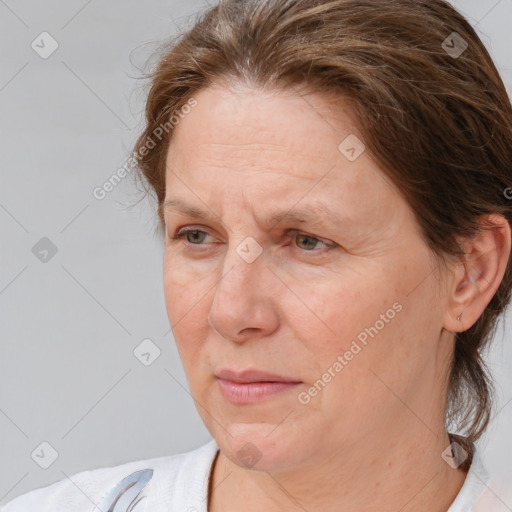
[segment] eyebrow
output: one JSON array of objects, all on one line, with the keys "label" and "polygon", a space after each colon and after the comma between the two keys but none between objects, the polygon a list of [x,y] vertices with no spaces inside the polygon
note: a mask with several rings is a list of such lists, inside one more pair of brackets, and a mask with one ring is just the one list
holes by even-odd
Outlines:
[{"label": "eyebrow", "polygon": [[[283,221],[295,222],[301,224],[308,223],[314,225],[338,225],[344,221],[324,204],[318,203],[314,203],[308,206],[294,207],[288,210],[285,210],[272,213],[268,218],[263,220],[262,224],[271,227]],[[210,222],[219,219],[216,215],[206,210],[189,205],[184,201],[178,198],[172,198],[164,201],[162,205],[163,214],[174,212],[181,214],[185,216]]]}]

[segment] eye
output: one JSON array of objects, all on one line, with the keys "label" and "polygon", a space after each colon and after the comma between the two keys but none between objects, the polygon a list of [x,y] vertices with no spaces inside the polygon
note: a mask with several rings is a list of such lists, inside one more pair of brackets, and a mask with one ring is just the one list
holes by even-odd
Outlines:
[{"label": "eye", "polygon": [[197,229],[182,229],[177,232],[172,238],[174,240],[186,239],[186,241],[193,245],[202,245],[201,243],[204,239],[204,235],[208,236],[208,233]]},{"label": "eye", "polygon": [[[322,249],[329,249],[335,246],[306,233],[302,233],[295,230],[289,230],[287,234],[296,241],[295,246],[303,253],[319,253],[323,252]],[[206,232],[198,229],[190,228],[181,228],[170,238],[173,240],[180,240],[184,239],[188,245],[193,245],[197,246],[206,245],[203,243],[207,237],[212,235]],[[323,244],[324,247],[317,248],[318,244]]]},{"label": "eye", "polygon": [[[330,246],[327,243],[320,239],[305,233],[300,233],[292,230],[291,234],[295,233],[294,238],[297,243],[298,248],[306,252],[319,252],[311,250],[316,248],[315,247],[319,243],[323,244],[326,249]],[[301,248],[300,245],[306,246]]]}]

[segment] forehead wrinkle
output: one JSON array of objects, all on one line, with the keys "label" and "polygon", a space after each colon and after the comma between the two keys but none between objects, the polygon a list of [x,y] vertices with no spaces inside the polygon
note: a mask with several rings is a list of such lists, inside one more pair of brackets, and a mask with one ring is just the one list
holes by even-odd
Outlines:
[{"label": "forehead wrinkle", "polygon": [[282,222],[293,222],[301,224],[320,225],[334,225],[339,224],[343,220],[341,216],[330,209],[323,203],[311,203],[313,204],[293,207],[291,209],[273,213],[267,218],[261,220],[260,224],[267,226],[272,225],[272,227]]},{"label": "forehead wrinkle", "polygon": [[[206,158],[215,160],[228,158],[239,153],[242,154],[255,152],[257,156],[261,156],[266,153],[276,153],[283,154],[287,158],[299,163],[308,160],[312,162],[316,162],[320,161],[331,162],[334,156],[339,156],[335,151],[331,157],[324,156],[324,152],[317,149],[319,148],[313,148],[313,152],[306,150],[311,148],[305,143],[300,144],[296,141],[292,141],[293,143],[289,145],[277,144],[249,143],[245,144],[213,143],[198,144],[197,148],[206,147],[210,147],[214,150],[212,153],[204,152],[202,153],[196,149],[193,155],[198,158]],[[222,153],[222,149],[232,149],[232,151]]]},{"label": "forehead wrinkle", "polygon": [[[338,216],[323,204],[312,203],[312,204],[273,212],[265,217],[259,217],[255,216],[257,224],[267,229],[272,229],[278,224],[284,221],[289,222],[293,222],[301,224],[308,223],[312,225],[337,224],[341,223],[344,219]],[[175,212],[196,219],[207,221],[219,220],[220,218],[210,211],[189,204],[180,198],[170,198],[165,200],[162,206],[164,213]]]},{"label": "forehead wrinkle", "polygon": [[248,149],[257,150],[266,149],[274,151],[280,151],[280,152],[284,150],[284,146],[280,144],[259,143],[255,142],[247,143],[235,143],[237,144],[229,143],[222,143],[218,142],[216,143],[212,142],[208,143],[199,144],[198,147],[204,146],[219,147],[223,148],[225,147],[230,148],[230,147],[238,149]]}]

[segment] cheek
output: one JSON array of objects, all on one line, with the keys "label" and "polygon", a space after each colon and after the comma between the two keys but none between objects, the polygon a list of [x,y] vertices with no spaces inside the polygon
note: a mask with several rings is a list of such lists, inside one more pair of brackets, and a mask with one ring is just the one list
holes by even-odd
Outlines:
[{"label": "cheek", "polygon": [[202,269],[193,264],[183,262],[180,258],[166,254],[164,260],[163,276],[164,290],[167,312],[172,326],[181,320],[189,312],[191,312],[200,304],[203,299],[207,299],[206,295],[211,288],[214,282],[214,271]]},{"label": "cheek", "polygon": [[[390,292],[393,288],[392,283],[382,278],[378,279],[372,277],[368,271],[363,273],[346,273],[321,279],[317,279],[313,282],[298,281],[291,286],[296,295],[287,299],[287,314],[295,331],[305,333],[303,338],[316,348],[317,356],[332,358],[349,350],[353,340],[359,339],[363,344],[366,339],[371,339],[366,329],[377,324],[378,338],[384,338],[383,334],[392,329],[392,325],[399,314],[393,306],[400,292]],[[376,329],[371,329],[373,335]],[[380,319],[384,314],[384,320]],[[381,271],[376,274],[382,275]]]},{"label": "cheek", "polygon": [[310,354],[308,385],[322,389],[315,401],[320,408],[336,409],[349,407],[344,413],[367,416],[366,404],[373,404],[375,396],[384,402],[389,392],[371,371],[387,381],[392,378],[401,379],[396,369],[414,365],[410,363],[412,349],[408,346],[406,336],[408,322],[403,320],[406,314],[405,294],[396,287],[398,276],[380,273],[381,279],[373,279],[359,275],[348,275],[320,286],[306,290],[303,284],[302,292],[309,309],[303,306],[294,312],[294,331],[307,347]]},{"label": "cheek", "polygon": [[209,326],[207,321],[209,310],[210,293],[213,293],[214,279],[206,277],[204,272],[199,272],[190,265],[181,265],[174,258],[171,264],[167,257],[164,262],[164,269],[163,276],[165,300],[168,318],[178,350],[185,366],[189,366],[188,362],[194,360],[199,354],[202,344],[206,338]]},{"label": "cheek", "polygon": [[[357,303],[343,302],[340,297],[338,304],[343,303],[346,308],[346,318],[332,316],[332,322],[337,322],[339,335],[333,347],[319,347],[322,357],[324,375],[330,368],[335,377],[317,375],[318,379],[331,381],[323,392],[324,408],[343,409],[345,414],[351,417],[351,424],[363,429],[368,418],[382,417],[400,409],[402,403],[397,397],[407,402],[412,401],[415,391],[421,383],[426,370],[435,357],[436,333],[432,326],[435,322],[435,311],[429,304],[428,294],[407,295],[408,290],[397,290],[390,293],[388,288],[381,288]],[[341,363],[334,366],[338,356],[342,356]]]}]

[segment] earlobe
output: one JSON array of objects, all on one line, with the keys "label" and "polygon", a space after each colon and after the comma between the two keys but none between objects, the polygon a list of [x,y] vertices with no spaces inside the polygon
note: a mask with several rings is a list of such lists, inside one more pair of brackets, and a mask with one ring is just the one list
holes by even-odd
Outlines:
[{"label": "earlobe", "polygon": [[493,214],[483,218],[481,231],[471,239],[464,239],[465,254],[461,256],[462,260],[454,271],[451,291],[443,327],[446,331],[455,332],[462,332],[470,328],[481,315],[501,284],[508,262],[511,249],[511,230],[508,221],[501,215]]}]

